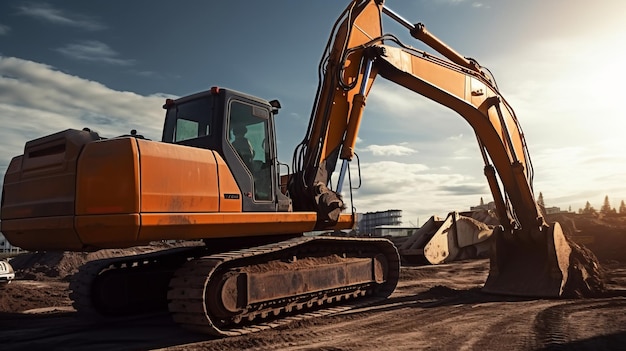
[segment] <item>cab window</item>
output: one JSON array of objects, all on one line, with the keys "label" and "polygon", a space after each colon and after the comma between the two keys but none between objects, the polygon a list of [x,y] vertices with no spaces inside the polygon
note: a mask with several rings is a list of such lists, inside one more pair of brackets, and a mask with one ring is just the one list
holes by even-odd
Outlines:
[{"label": "cab window", "polygon": [[166,121],[175,120],[175,123],[167,124],[174,130],[164,135],[164,141],[176,143],[183,141],[211,135],[212,131],[212,115],[211,101],[206,97],[178,104],[167,111]]}]

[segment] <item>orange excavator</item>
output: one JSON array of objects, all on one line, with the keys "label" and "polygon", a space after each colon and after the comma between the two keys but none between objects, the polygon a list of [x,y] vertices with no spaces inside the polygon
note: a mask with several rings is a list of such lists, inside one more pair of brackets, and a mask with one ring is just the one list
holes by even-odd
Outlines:
[{"label": "orange excavator", "polygon": [[[400,265],[396,248],[387,239],[307,236],[306,231],[350,229],[354,226],[355,213],[346,213],[341,189],[348,176],[367,95],[378,75],[452,109],[462,116],[474,129],[485,164],[485,171],[501,224],[496,230],[490,273],[484,287],[486,292],[530,296],[560,297],[571,278],[569,262],[572,250],[557,223],[548,226],[535,203],[531,185],[532,169],[524,138],[513,110],[502,97],[491,75],[473,59],[464,58],[419,25],[413,25],[383,5],[383,0],[353,0],[335,23],[319,69],[321,78],[306,135],[295,151],[291,173],[280,176],[273,119],[280,107],[278,100],[268,101],[218,86],[200,93],[165,102],[166,115],[161,142],[148,140],[135,133],[108,139],[89,129],[67,130],[27,142],[23,154],[12,159],[5,176],[2,197],[1,230],[12,244],[27,250],[57,250],[80,251],[131,247],[161,240],[202,241],[204,245],[178,248],[131,256],[112,257],[87,263],[71,280],[71,295],[78,312],[111,315],[142,312],[167,305],[175,321],[191,330],[218,335],[237,335],[253,331],[309,308],[319,308],[345,300],[364,301],[385,298],[393,292],[398,281]],[[382,16],[387,15],[409,29],[411,35],[436,50],[443,58],[403,45],[394,35],[382,33]],[[333,190],[330,178],[337,169],[339,181]]]}]

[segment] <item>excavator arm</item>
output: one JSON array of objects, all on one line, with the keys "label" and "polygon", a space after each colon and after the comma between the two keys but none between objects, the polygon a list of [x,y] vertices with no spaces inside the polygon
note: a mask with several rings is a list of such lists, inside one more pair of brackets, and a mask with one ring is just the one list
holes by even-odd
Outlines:
[{"label": "excavator arm", "polygon": [[[294,153],[294,175],[290,178],[289,189],[296,210],[315,210],[318,214],[318,227],[322,228],[337,221],[344,206],[340,193],[348,163],[354,156],[354,149],[367,96],[377,75],[387,79],[455,111],[469,123],[474,130],[485,165],[485,174],[495,201],[500,224],[494,233],[496,245],[492,249],[490,276],[485,286],[485,291],[508,294],[542,296],[561,296],[568,280],[569,260],[572,251],[558,224],[547,225],[534,199],[532,187],[532,166],[522,131],[513,110],[500,93],[491,74],[474,60],[462,56],[426,30],[423,24],[413,25],[384,6],[381,0],[355,0],[346,9],[335,26],[324,55],[320,63],[320,82],[306,136]],[[382,32],[382,14],[387,14],[408,29],[412,36],[437,51],[443,58],[402,44],[396,37]],[[338,159],[342,159],[337,186],[334,192],[330,187],[331,174],[335,171]]]},{"label": "excavator arm", "polygon": [[351,159],[366,97],[376,76],[375,72],[370,73],[364,72],[369,67],[363,67],[365,44],[382,36],[382,1],[352,1],[340,16],[335,24],[319,65],[320,82],[315,98],[307,131],[303,140],[294,151],[293,164],[294,174],[289,178],[288,188],[293,201],[294,210],[312,210],[318,212],[318,227],[322,228],[336,222],[345,206],[338,191],[333,191],[327,187],[342,149],[344,159]]}]

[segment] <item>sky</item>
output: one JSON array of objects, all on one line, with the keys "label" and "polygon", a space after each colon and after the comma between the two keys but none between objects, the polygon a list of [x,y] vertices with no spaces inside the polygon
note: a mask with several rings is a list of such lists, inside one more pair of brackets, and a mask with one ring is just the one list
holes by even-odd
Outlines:
[{"label": "sky", "polygon": [[[150,139],[160,140],[164,114],[162,107],[165,98],[184,96],[220,85],[270,100],[279,99],[283,107],[276,119],[280,162],[291,164],[293,150],[304,136],[317,85],[317,67],[332,26],[349,1],[238,0],[224,1],[183,0],[175,2],[158,0],[94,1],[69,0],[57,2],[15,0],[0,2],[0,171],[3,175],[12,157],[22,154],[25,141],[66,129],[88,127],[109,138],[136,130]],[[526,138],[535,173],[534,194],[542,193],[546,204],[576,211],[587,203],[599,209],[606,195],[616,209],[626,197],[626,147],[623,105],[626,70],[623,63],[626,52],[626,2],[615,0],[584,1],[580,0],[477,1],[469,0],[386,0],[385,5],[411,22],[423,22],[428,30],[465,56],[474,58],[493,73],[504,96],[516,112]],[[359,212],[403,210],[403,225],[420,225],[433,215],[442,216],[493,200],[483,173],[483,163],[472,128],[456,113],[380,77],[368,97],[356,149],[360,162],[361,189],[352,191],[352,206]],[[385,17],[384,32],[395,34],[406,44],[435,53],[409,36],[404,28]],[[351,165],[353,184],[358,184],[356,162]]]}]

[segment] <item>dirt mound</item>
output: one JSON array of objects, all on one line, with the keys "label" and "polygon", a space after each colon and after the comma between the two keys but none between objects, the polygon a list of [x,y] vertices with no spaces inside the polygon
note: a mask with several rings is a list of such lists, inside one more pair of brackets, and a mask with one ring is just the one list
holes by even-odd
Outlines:
[{"label": "dirt mound", "polygon": [[570,258],[567,281],[563,288],[563,295],[566,297],[594,297],[599,296],[606,292],[604,283],[605,275],[597,258],[590,250],[583,246],[579,245],[568,239],[568,243],[572,250]]},{"label": "dirt mound", "polygon": [[64,252],[36,252],[34,253],[25,253],[15,257],[10,262],[15,270],[17,279],[40,280],[65,280],[77,271],[78,267],[87,261],[88,253]]},{"label": "dirt mound", "polygon": [[54,307],[69,309],[71,305],[68,289],[68,283],[50,281],[44,282],[22,281],[14,281],[9,284],[0,286],[0,315],[3,313],[17,313],[29,310],[43,308],[51,308],[52,311]]},{"label": "dirt mound", "polygon": [[159,250],[180,246],[197,245],[197,242],[189,242],[165,243],[159,242],[151,245],[128,248],[129,249],[105,249],[93,252],[63,252],[59,251],[43,252],[30,252],[21,254],[11,259],[10,263],[15,270],[17,279],[23,279],[40,281],[55,280],[69,281],[70,277],[78,271],[79,267],[87,262],[99,259],[139,254]]},{"label": "dirt mound", "polygon": [[578,243],[582,243],[587,248],[601,261],[615,260],[625,262],[626,258],[624,254],[626,251],[626,216],[614,216],[586,215],[570,213],[561,213],[546,216],[547,221],[560,223],[566,236]]}]

